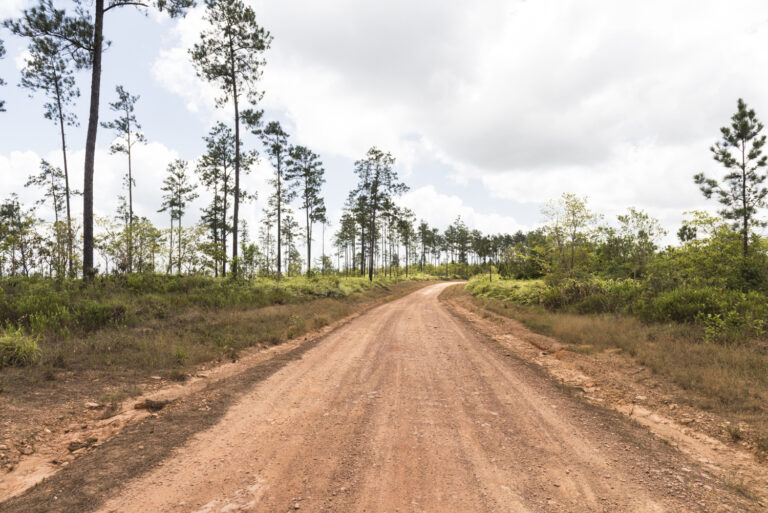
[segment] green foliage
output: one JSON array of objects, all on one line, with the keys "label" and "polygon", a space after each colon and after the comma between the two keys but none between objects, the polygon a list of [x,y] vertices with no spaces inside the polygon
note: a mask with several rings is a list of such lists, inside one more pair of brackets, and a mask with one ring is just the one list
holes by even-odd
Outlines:
[{"label": "green foliage", "polygon": [[[387,287],[392,281],[381,278],[371,282],[363,277],[345,278],[335,276],[291,277],[277,281],[270,278],[260,278],[249,281],[239,281],[201,276],[171,276],[155,274],[131,274],[124,277],[116,276],[99,277],[91,284],[70,280],[53,281],[41,278],[9,278],[0,280],[0,324],[24,328],[35,334],[65,338],[98,330],[107,327],[130,326],[151,318],[163,318],[172,313],[191,308],[214,309],[232,306],[254,308],[276,304],[298,303],[315,298],[341,298],[376,287]],[[423,275],[414,278],[427,278]]]},{"label": "green foliage", "polygon": [[19,328],[6,328],[0,331],[0,369],[7,366],[21,367],[31,365],[40,360],[40,354],[36,339],[26,334]]},{"label": "green foliage", "polygon": [[764,319],[768,318],[768,296],[761,292],[755,291],[746,292],[710,286],[682,286],[658,292],[651,287],[651,282],[628,279],[618,280],[606,280],[590,276],[575,278],[524,281],[508,280],[488,281],[487,277],[477,276],[468,281],[466,289],[475,296],[512,302],[518,304],[539,306],[549,310],[585,314],[629,314],[647,322],[693,324],[702,326],[706,341],[720,343],[742,343],[765,335],[766,327]]},{"label": "green foliage", "polygon": [[740,98],[737,103],[737,111],[731,118],[731,124],[721,128],[722,140],[710,148],[714,159],[724,167],[727,172],[721,181],[707,177],[702,173],[696,174],[693,179],[707,199],[715,195],[723,207],[719,212],[724,219],[732,221],[733,228],[739,230],[742,242],[742,256],[747,257],[749,250],[750,233],[752,228],[766,225],[757,218],[758,209],[765,206],[768,190],[765,186],[766,175],[762,168],[768,167],[768,156],[763,155],[763,148],[766,142],[766,136],[761,133],[764,127],[763,123],[759,121],[754,110],[748,108],[746,103]]}]

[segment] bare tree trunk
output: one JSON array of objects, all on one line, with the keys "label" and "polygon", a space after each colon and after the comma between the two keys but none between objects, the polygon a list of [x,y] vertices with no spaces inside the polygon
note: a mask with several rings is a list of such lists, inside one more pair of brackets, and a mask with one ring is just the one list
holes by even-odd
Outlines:
[{"label": "bare tree trunk", "polygon": [[93,213],[93,187],[95,160],[95,149],[98,125],[100,89],[102,58],[103,34],[104,0],[94,0],[95,5],[91,89],[89,115],[85,154],[83,200],[83,273],[84,279],[91,280],[95,274],[93,258],[94,246]]},{"label": "bare tree trunk", "polygon": [[128,271],[130,274],[133,270],[133,218],[132,195],[132,191],[133,187],[132,178],[131,137],[130,128],[130,117],[128,112],[126,112],[128,121],[127,145],[128,165],[128,181],[129,203],[128,243]]},{"label": "bare tree trunk", "polygon": [[64,121],[61,100],[61,93],[59,85],[58,77],[55,82],[56,88],[56,99],[58,108],[62,150],[65,184],[66,215],[67,217],[67,250],[68,272],[70,278],[74,278],[73,255],[73,238],[71,220],[70,191],[68,165],[66,143]]},{"label": "bare tree trunk", "polygon": [[312,239],[311,234],[311,225],[310,221],[309,208],[305,209],[306,214],[307,246],[307,276],[309,277],[311,274],[311,243]]},{"label": "bare tree trunk", "polygon": [[281,156],[278,152],[277,159],[277,189],[276,194],[277,206],[277,278],[281,279],[282,263],[282,253],[281,249],[282,243],[281,222],[282,206],[282,194],[281,171]]},{"label": "bare tree trunk", "polygon": [[233,278],[237,278],[238,270],[238,264],[237,260],[238,256],[239,205],[240,199],[240,137],[238,95],[237,89],[236,72],[234,60],[234,50],[232,47],[232,42],[230,39],[230,57],[231,75],[233,91],[233,99],[235,114],[235,182],[234,199],[233,222],[233,241],[232,252],[233,256],[232,271]]},{"label": "bare tree trunk", "polygon": [[222,265],[222,277],[226,277],[226,261],[227,249],[226,244],[227,236],[226,232],[227,212],[227,193],[228,193],[226,185],[227,183],[227,170],[225,164],[224,168],[223,195],[223,202],[222,237],[222,252],[223,256]]}]

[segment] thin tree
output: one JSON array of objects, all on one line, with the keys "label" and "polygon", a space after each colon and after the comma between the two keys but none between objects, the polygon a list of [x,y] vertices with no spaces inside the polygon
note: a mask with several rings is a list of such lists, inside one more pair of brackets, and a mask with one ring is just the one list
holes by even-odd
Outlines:
[{"label": "thin tree", "polygon": [[62,233],[60,221],[61,215],[65,202],[65,195],[64,174],[61,168],[55,167],[45,160],[41,160],[39,174],[30,176],[25,184],[25,187],[34,186],[40,187],[44,192],[44,198],[38,201],[37,204],[45,204],[47,199],[54,213],[54,232],[56,239],[56,248],[55,259],[57,275],[60,277],[65,268],[61,260],[64,253],[63,246],[67,239],[66,235],[62,239]]},{"label": "thin tree", "polygon": [[128,6],[143,8],[153,7],[160,11],[166,12],[172,17],[184,15],[189,7],[194,5],[194,0],[93,0],[93,11],[87,10],[80,1],[75,2],[75,16],[68,16],[64,10],[53,9],[51,0],[40,0],[39,6],[24,10],[20,21],[7,21],[6,25],[17,23],[26,23],[34,37],[49,37],[61,41],[68,51],[86,51],[90,57],[91,76],[89,117],[86,140],[84,166],[83,209],[83,273],[85,278],[90,279],[94,274],[93,185],[95,162],[95,151],[98,127],[102,62],[102,55],[106,44],[104,38],[104,18],[106,13]]},{"label": "thin tree", "polygon": [[369,280],[373,280],[374,253],[376,246],[377,222],[377,216],[388,200],[407,191],[408,187],[400,181],[394,167],[395,159],[390,153],[386,153],[373,146],[367,153],[365,158],[355,163],[355,172],[358,176],[359,182],[355,191],[358,197],[363,199],[363,207],[368,221],[369,263],[368,273]]},{"label": "thin tree", "polygon": [[720,182],[701,173],[695,175],[694,180],[706,198],[710,199],[714,193],[724,208],[718,211],[723,218],[733,221],[734,228],[739,229],[742,239],[742,254],[745,259],[749,252],[750,228],[766,225],[756,218],[758,209],[765,206],[768,189],[763,185],[766,179],[765,167],[768,163],[768,157],[762,153],[767,137],[761,133],[764,127],[763,123],[758,120],[754,110],[749,108],[743,100],[739,99],[737,103],[737,111],[731,118],[731,125],[720,128],[723,139],[710,148],[714,159],[728,171]]},{"label": "thin tree", "polygon": [[313,224],[319,222],[326,222],[326,212],[324,200],[321,194],[321,188],[325,182],[323,166],[319,156],[304,146],[294,146],[290,152],[290,160],[287,167],[286,179],[291,182],[290,188],[297,192],[301,202],[301,207],[305,213],[305,228],[307,259],[307,276],[311,276],[312,259],[311,261],[312,230]]},{"label": "thin tree", "polygon": [[221,108],[231,101],[234,110],[235,146],[234,173],[234,196],[232,234],[232,252],[233,256],[232,271],[235,278],[237,273],[239,210],[241,196],[240,185],[241,158],[240,139],[240,101],[242,96],[252,104],[257,103],[264,94],[256,88],[265,62],[262,56],[271,43],[271,34],[257,24],[254,10],[241,0],[205,0],[206,10],[206,21],[211,25],[209,29],[201,33],[201,40],[189,51],[198,76],[219,86],[221,93],[215,104]]},{"label": "thin tree", "polygon": [[291,148],[288,143],[288,135],[276,120],[268,123],[264,129],[257,129],[253,132],[259,136],[266,150],[267,156],[274,170],[274,174],[270,182],[274,189],[268,203],[270,209],[274,212],[277,225],[277,254],[276,258],[277,268],[277,277],[280,278],[282,270],[282,254],[281,250],[283,233],[282,226],[282,220],[283,214],[291,200],[295,197],[295,191],[290,189],[286,182]]},{"label": "thin tree", "polygon": [[413,240],[416,235],[413,224],[415,220],[415,214],[409,209],[403,208],[400,213],[397,223],[397,227],[398,233],[405,247],[405,264],[406,278],[409,274],[408,266],[411,258],[410,251],[413,244]]},{"label": "thin tree", "polygon": [[135,117],[135,106],[140,96],[133,96],[120,85],[116,89],[118,100],[109,104],[112,111],[118,116],[112,121],[102,123],[102,127],[115,131],[117,135],[117,140],[113,142],[110,148],[110,154],[122,153],[127,156],[127,173],[123,180],[128,192],[128,209],[127,213],[128,223],[128,272],[132,272],[133,268],[134,222],[133,197],[133,189],[135,185],[132,169],[132,147],[137,144],[146,143],[146,139],[141,131],[141,126]]},{"label": "thin tree", "polygon": [[178,230],[177,244],[178,248],[177,274],[181,274],[181,264],[182,218],[186,210],[188,203],[198,197],[195,186],[190,180],[188,173],[188,163],[180,159],[176,159],[169,164],[167,170],[167,175],[163,182],[163,202],[158,212],[169,212],[171,220],[169,262],[168,268],[172,269],[173,229],[173,222],[177,220]]},{"label": "thin tree", "polygon": [[[39,17],[32,16],[4,22],[6,26],[17,35],[31,39],[28,49],[29,57],[22,72],[21,86],[29,89],[31,93],[38,92],[43,93],[48,100],[44,105],[44,117],[55,122],[59,128],[63,163],[65,194],[67,237],[67,250],[68,270],[71,278],[75,275],[73,254],[74,236],[72,227],[71,196],[76,193],[70,189],[70,178],[65,127],[79,125],[72,108],[76,99],[81,95],[75,83],[74,71],[89,66],[90,54],[83,48],[64,39],[42,35],[38,29]],[[49,2],[40,6],[47,9],[54,22],[60,22],[67,26],[63,11],[54,11]]]},{"label": "thin tree", "polygon": [[[226,276],[227,235],[231,230],[231,225],[228,220],[229,200],[232,193],[232,178],[235,160],[235,140],[233,131],[223,123],[218,122],[204,139],[207,150],[198,163],[197,170],[203,184],[208,188],[214,190],[214,196],[219,193],[221,197],[218,209],[218,220],[215,225],[220,234],[220,239],[222,259],[221,264],[222,276]],[[246,153],[247,159],[241,159],[241,171],[247,171],[256,157]]]}]

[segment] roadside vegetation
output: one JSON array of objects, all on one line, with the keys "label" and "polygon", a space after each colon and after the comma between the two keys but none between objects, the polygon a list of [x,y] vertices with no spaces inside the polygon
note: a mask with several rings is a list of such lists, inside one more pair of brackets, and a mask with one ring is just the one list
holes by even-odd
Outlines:
[{"label": "roadside vegetation", "polygon": [[[480,307],[517,319],[533,331],[558,339],[575,352],[592,353],[617,348],[654,372],[671,380],[687,392],[685,400],[697,406],[727,414],[733,421],[748,421],[758,429],[753,437],[757,446],[768,452],[768,292],[768,239],[761,234],[768,190],[765,186],[767,160],[763,153],[766,137],[754,111],[740,100],[730,123],[721,129],[721,140],[710,149],[714,159],[725,170],[719,180],[699,173],[692,178],[706,198],[716,199],[720,207],[716,215],[701,211],[687,212],[677,235],[677,245],[660,245],[666,234],[660,223],[642,211],[631,208],[611,222],[591,209],[586,198],[565,194],[545,207],[543,227],[520,236],[518,242],[499,263],[500,279],[491,280],[488,275],[475,275],[465,287]],[[740,428],[734,428],[733,440],[745,437]]]},{"label": "roadside vegetation", "polygon": [[323,277],[309,279],[304,277],[285,278],[279,282],[267,279],[239,282],[203,277],[132,276],[125,280],[106,278],[86,287],[80,283],[58,283],[47,280],[18,279],[2,281],[0,310],[5,328],[0,334],[0,378],[0,390],[11,392],[18,388],[29,391],[46,381],[55,382],[60,375],[104,374],[116,379],[127,376],[144,377],[155,374],[183,381],[188,370],[202,363],[226,359],[237,359],[240,351],[250,347],[268,347],[322,327],[388,297],[394,297],[422,286],[420,279],[401,280]]},{"label": "roadside vegetation", "polygon": [[703,408],[744,414],[750,417],[765,415],[768,410],[768,343],[757,338],[740,343],[721,343],[708,341],[706,328],[695,323],[647,321],[622,313],[579,313],[579,309],[547,307],[539,300],[548,288],[542,281],[499,281],[489,284],[486,277],[472,279],[465,289],[473,295],[476,304],[497,314],[517,319],[534,332],[554,338],[563,343],[572,351],[589,354],[618,349],[655,373],[668,378],[692,394],[688,398],[691,403]]}]

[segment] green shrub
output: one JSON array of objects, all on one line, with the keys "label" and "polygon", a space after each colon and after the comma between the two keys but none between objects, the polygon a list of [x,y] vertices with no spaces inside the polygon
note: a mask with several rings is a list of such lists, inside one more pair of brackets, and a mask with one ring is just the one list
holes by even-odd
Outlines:
[{"label": "green shrub", "polygon": [[491,282],[485,277],[475,277],[468,282],[466,289],[475,296],[512,302],[525,305],[540,305],[550,310],[586,314],[631,314],[647,322],[670,322],[696,324],[702,327],[707,341],[721,343],[731,343],[765,336],[768,319],[768,298],[764,293],[757,291],[744,292],[719,286],[693,285],[683,285],[667,289],[658,289],[658,284],[653,279],[644,281],[629,279],[606,280],[587,275],[576,278],[569,278],[550,276],[543,282],[539,280],[499,280]]},{"label": "green shrub", "polygon": [[36,339],[23,333],[21,329],[14,329],[6,328],[0,332],[0,369],[7,366],[20,367],[31,365],[39,361],[40,355]]}]

